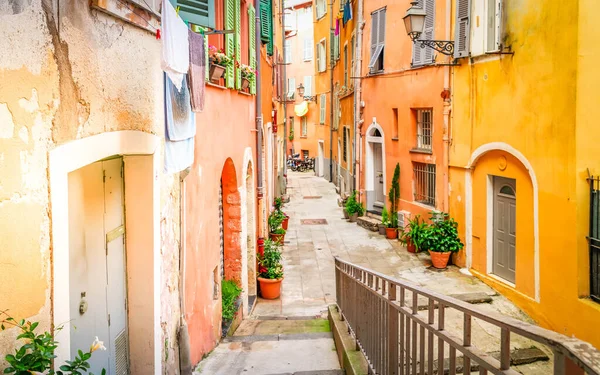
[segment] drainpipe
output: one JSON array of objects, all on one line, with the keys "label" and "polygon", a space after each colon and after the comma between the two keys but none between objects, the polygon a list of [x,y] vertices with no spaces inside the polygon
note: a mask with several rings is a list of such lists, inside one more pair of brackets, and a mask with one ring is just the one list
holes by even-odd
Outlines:
[{"label": "drainpipe", "polygon": [[284,126],[283,145],[283,189],[282,195],[285,195],[287,191],[287,138],[288,134],[287,129],[287,97],[289,89],[288,84],[287,86],[286,69],[287,67],[285,59],[286,53],[285,41],[284,6],[284,0],[280,0],[281,8],[281,26],[282,42],[283,64],[283,86],[288,90],[283,92],[283,122]]},{"label": "drainpipe", "polygon": [[[450,91],[450,66],[446,65],[444,68],[444,90],[442,96],[444,101],[443,104],[443,192],[442,209],[445,213],[449,211],[449,154],[450,139],[449,134],[451,106]],[[446,0],[445,35],[445,40],[452,40],[450,36],[451,32],[451,0]]]},{"label": "drainpipe", "polygon": [[[354,126],[355,148],[359,145],[359,155],[354,157],[358,159],[354,161],[354,190],[360,190],[360,179],[362,156],[362,137],[361,132],[363,120],[361,114],[361,104],[362,80],[361,76],[362,68],[362,44],[364,23],[363,16],[363,0],[358,0],[357,4],[356,37],[355,59],[356,59],[355,69],[354,98]],[[358,164],[359,173],[356,173],[356,165]]]},{"label": "drainpipe", "polygon": [[329,45],[331,53],[330,54],[330,91],[331,95],[330,106],[330,154],[329,152],[330,160],[330,175],[329,182],[333,182],[333,160],[332,156],[333,144],[333,123],[334,115],[333,111],[334,105],[334,78],[333,73],[334,65],[333,40],[335,30],[333,24],[333,5],[335,0],[331,0],[330,7],[330,45]]},{"label": "drainpipe", "polygon": [[255,108],[257,137],[256,141],[257,155],[256,165],[257,175],[257,201],[258,211],[261,218],[258,222],[258,240],[261,240],[263,235],[263,221],[264,217],[262,217],[263,193],[263,156],[262,152],[263,146],[262,142],[263,138],[263,127],[261,86],[261,44],[260,0],[255,0],[255,39],[256,73],[255,85],[256,89],[255,102]]}]

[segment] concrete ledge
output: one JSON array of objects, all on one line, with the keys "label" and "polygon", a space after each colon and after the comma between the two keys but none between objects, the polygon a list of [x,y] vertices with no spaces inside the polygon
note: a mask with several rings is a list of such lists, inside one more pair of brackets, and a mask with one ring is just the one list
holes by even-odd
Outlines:
[{"label": "concrete ledge", "polygon": [[357,224],[362,227],[369,230],[374,232],[378,232],[379,230],[379,224],[382,222],[368,216],[362,216],[357,218]]},{"label": "concrete ledge", "polygon": [[366,375],[368,372],[368,366],[367,361],[362,352],[356,350],[356,345],[355,341],[349,333],[346,324],[342,319],[338,309],[337,305],[330,305],[328,308],[328,315],[338,357],[340,364],[346,375]]}]

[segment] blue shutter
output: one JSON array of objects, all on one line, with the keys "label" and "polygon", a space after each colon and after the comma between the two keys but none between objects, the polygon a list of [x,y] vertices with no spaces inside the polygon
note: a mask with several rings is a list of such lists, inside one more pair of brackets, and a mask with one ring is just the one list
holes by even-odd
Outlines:
[{"label": "blue shutter", "polygon": [[175,7],[179,6],[179,15],[183,20],[192,24],[214,28],[215,28],[215,17],[214,0],[177,0],[172,2]]}]

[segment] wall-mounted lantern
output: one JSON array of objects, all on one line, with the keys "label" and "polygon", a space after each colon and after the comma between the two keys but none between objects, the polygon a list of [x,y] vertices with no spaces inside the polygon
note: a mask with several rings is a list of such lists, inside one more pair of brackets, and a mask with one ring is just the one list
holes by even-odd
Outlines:
[{"label": "wall-mounted lantern", "polygon": [[413,1],[410,8],[407,10],[406,14],[403,18],[406,30],[408,35],[414,43],[420,43],[421,48],[429,47],[445,55],[454,55],[454,41],[426,40],[419,39],[423,32],[426,17],[426,13],[424,9],[418,6],[418,1]]},{"label": "wall-mounted lantern", "polygon": [[298,93],[300,97],[307,101],[315,101],[316,103],[316,96],[304,96],[305,90],[305,89],[302,83],[300,83],[297,88]]}]

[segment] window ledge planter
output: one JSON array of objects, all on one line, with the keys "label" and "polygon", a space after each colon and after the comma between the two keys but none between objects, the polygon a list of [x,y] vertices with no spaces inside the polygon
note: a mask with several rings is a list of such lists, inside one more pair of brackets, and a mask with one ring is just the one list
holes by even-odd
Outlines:
[{"label": "window ledge planter", "polygon": [[284,277],[277,279],[269,279],[258,277],[258,280],[260,284],[260,289],[262,298],[267,299],[275,299],[279,298],[281,291],[281,283]]},{"label": "window ledge planter", "polygon": [[210,81],[217,81],[221,78],[222,78],[225,72],[226,68],[226,67],[212,63],[210,63],[210,67],[209,72]]},{"label": "window ledge planter", "polygon": [[241,90],[245,90],[249,87],[250,81],[248,79],[244,78],[242,78],[242,83]]}]

